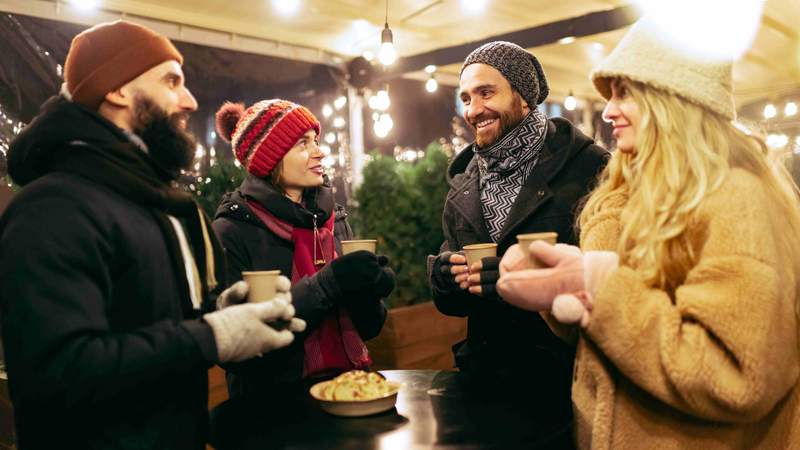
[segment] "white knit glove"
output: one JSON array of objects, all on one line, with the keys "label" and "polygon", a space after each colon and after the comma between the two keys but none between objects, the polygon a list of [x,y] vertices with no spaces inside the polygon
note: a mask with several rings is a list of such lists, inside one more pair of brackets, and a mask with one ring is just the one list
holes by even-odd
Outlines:
[{"label": "white knit glove", "polygon": [[[218,362],[238,362],[253,358],[275,349],[287,346],[294,340],[293,332],[302,332],[306,326],[305,321],[293,317],[295,313],[294,307],[284,299],[277,299],[263,302],[234,305],[221,310],[204,315],[204,320],[211,326],[217,346]],[[285,329],[277,330],[265,322],[288,321],[288,325]]]},{"label": "white knit glove", "polygon": [[[242,303],[246,301],[249,290],[249,285],[242,280],[235,283],[224,291],[217,297],[216,304],[218,310],[225,308],[229,306]],[[291,284],[290,280],[286,277],[281,275],[278,278],[276,285],[277,294],[274,299],[283,299],[291,304],[291,296],[290,292]]]}]

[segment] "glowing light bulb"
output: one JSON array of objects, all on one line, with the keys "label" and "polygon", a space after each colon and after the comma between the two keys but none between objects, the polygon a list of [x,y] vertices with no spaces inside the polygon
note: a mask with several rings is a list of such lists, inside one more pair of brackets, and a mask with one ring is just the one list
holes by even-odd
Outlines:
[{"label": "glowing light bulb", "polygon": [[427,92],[431,93],[435,92],[438,88],[438,83],[435,78],[431,77],[426,81],[425,88]]},{"label": "glowing light bulb", "polygon": [[564,106],[566,110],[571,111],[575,110],[577,106],[577,99],[573,96],[571,92],[570,93],[565,99],[564,102]]},{"label": "glowing light bulb", "polygon": [[767,104],[764,109],[763,111],[763,115],[765,119],[770,119],[776,116],[777,112],[776,107],[772,104]]},{"label": "glowing light bulb", "polygon": [[798,111],[798,107],[796,103],[794,102],[789,102],[785,105],[784,114],[785,116],[789,117],[794,116],[796,115]]},{"label": "glowing light bulb", "polygon": [[397,55],[392,42],[385,42],[387,43],[382,43],[380,49],[378,57],[381,64],[387,66],[391,65],[396,61]]},{"label": "glowing light bulb", "polygon": [[90,10],[97,9],[100,5],[100,0],[70,0],[70,3],[74,5],[78,8],[84,10]]},{"label": "glowing light bulb", "polygon": [[347,97],[343,96],[339,96],[334,102],[334,106],[336,110],[340,110],[341,109],[346,105],[347,101]]},{"label": "glowing light bulb", "polygon": [[281,15],[285,17],[289,17],[294,16],[299,12],[300,8],[300,0],[273,0],[272,3],[273,8]]}]

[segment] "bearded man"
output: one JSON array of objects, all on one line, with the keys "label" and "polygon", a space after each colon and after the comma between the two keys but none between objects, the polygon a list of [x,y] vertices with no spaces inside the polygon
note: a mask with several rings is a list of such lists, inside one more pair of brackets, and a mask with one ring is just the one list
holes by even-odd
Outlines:
[{"label": "bearded man", "polygon": [[[207,371],[212,363],[242,361],[289,344],[305,324],[296,318],[288,297],[262,303],[239,304],[214,312],[210,293],[224,278],[224,256],[206,217],[190,195],[172,185],[179,172],[190,164],[197,143],[186,130],[188,116],[198,105],[184,83],[181,55],[168,39],[129,21],[99,24],[74,38],[65,63],[65,85],[61,95],[50,99],[27,128],[12,142],[8,156],[9,174],[22,188],[0,219],[0,311],[11,398],[15,409],[18,445],[21,450],[65,447],[87,449],[204,449],[207,429]],[[247,285],[240,283],[219,294],[225,303],[240,303],[247,292]],[[278,331],[267,322],[288,319],[288,329]],[[281,281],[283,291],[288,290],[288,279]]]},{"label": "bearded man", "polygon": [[[476,141],[459,153],[448,169],[449,190],[443,213],[444,242],[439,255],[428,257],[430,281],[436,307],[446,315],[468,317],[468,339],[454,347],[456,363],[474,386],[491,388],[496,395],[508,394],[508,398],[536,399],[526,407],[539,411],[542,421],[553,422],[555,429],[567,427],[571,420],[570,386],[574,352],[569,344],[561,341],[553,334],[539,314],[523,311],[504,302],[495,289],[499,260],[520,233],[557,232],[559,243],[577,244],[574,224],[580,201],[588,192],[607,160],[609,154],[563,118],[548,119],[537,107],[547,98],[549,90],[545,75],[537,58],[516,44],[505,42],[491,42],[476,49],[467,57],[461,69],[459,95],[465,106],[464,120],[474,129]],[[486,258],[469,268],[460,250],[467,244],[497,243],[497,258]]]}]

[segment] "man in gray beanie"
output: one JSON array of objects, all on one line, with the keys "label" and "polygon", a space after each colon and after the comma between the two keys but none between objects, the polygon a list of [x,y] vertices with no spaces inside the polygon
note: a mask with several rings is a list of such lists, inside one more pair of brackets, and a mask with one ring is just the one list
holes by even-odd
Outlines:
[{"label": "man in gray beanie", "polygon": [[[458,155],[447,171],[450,188],[443,212],[444,241],[439,256],[429,256],[429,274],[435,303],[441,312],[448,315],[469,317],[468,339],[456,346],[456,365],[478,385],[516,389],[522,381],[527,387],[516,392],[536,392],[536,402],[527,406],[538,408],[543,419],[557,424],[557,429],[571,420],[570,382],[574,354],[571,347],[557,338],[538,314],[520,310],[504,302],[496,291],[499,259],[515,241],[518,234],[540,232],[558,232],[558,242],[577,245],[574,223],[579,202],[591,189],[594,181],[608,159],[608,153],[563,118],[549,119],[536,107],[547,98],[549,90],[545,73],[536,57],[519,46],[508,42],[490,42],[476,49],[465,60],[460,75],[460,97],[465,106],[464,118],[474,131],[477,140]],[[468,269],[465,257],[459,251],[464,245],[491,242],[498,244],[497,257],[485,258]],[[507,398],[520,398],[517,393]]]}]

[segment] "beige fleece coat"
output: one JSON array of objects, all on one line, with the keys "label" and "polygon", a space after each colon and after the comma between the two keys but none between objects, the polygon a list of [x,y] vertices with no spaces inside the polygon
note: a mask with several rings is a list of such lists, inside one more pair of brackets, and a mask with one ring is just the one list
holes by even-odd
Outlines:
[{"label": "beige fleece coat", "polygon": [[[642,449],[800,449],[800,359],[797,315],[797,277],[781,244],[781,237],[771,231],[773,222],[782,218],[768,207],[762,185],[756,177],[738,168],[716,192],[710,195],[700,209],[698,222],[689,229],[689,236],[698,253],[698,260],[672,298],[661,290],[647,287],[633,269],[622,266],[607,278],[597,292],[589,326],[580,333],[574,375],[573,395],[577,443],[580,449],[607,450]],[[598,214],[582,229],[581,242],[583,250],[616,250],[620,231],[619,210]],[[553,326],[555,332],[566,330]]]}]

